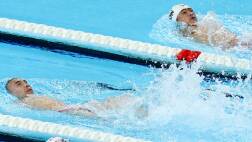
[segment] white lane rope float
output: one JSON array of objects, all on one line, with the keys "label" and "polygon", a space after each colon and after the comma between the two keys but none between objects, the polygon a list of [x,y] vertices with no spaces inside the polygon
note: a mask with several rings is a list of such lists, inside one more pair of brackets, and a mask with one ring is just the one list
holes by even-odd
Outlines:
[{"label": "white lane rope float", "polygon": [[[102,52],[115,54],[133,58],[139,58],[143,60],[150,60],[156,62],[160,62],[166,64],[171,64],[180,62],[177,57],[179,55],[183,55],[185,50],[178,48],[172,48],[167,46],[163,46],[158,44],[153,44],[137,41],[115,37],[102,35],[73,30],[50,26],[42,24],[38,24],[22,21],[11,19],[4,18],[0,18],[0,32],[3,33],[13,34],[16,35],[49,41],[51,42],[64,43],[77,46],[84,49],[89,49]],[[236,75],[236,73],[247,75],[252,73],[252,62],[247,59],[243,59],[239,58],[200,52],[192,59],[196,59],[201,65],[202,70],[214,73],[222,73],[224,72],[231,75]],[[193,53],[194,57],[194,51],[188,51]]]},{"label": "white lane rope float", "polygon": [[97,131],[85,128],[80,128],[68,126],[66,125],[58,124],[50,122],[45,122],[37,120],[34,120],[26,118],[17,117],[6,115],[0,114],[0,125],[11,128],[16,128],[28,131],[32,131],[34,133],[42,133],[49,134],[53,136],[60,136],[72,138],[98,142],[148,142],[143,140],[114,134]]}]

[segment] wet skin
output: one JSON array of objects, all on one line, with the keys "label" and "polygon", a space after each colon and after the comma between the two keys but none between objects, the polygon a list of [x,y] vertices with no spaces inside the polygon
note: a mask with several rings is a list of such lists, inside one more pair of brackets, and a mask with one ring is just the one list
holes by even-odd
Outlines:
[{"label": "wet skin", "polygon": [[31,95],[33,95],[33,90],[31,86],[30,86],[26,80],[18,78],[16,78],[12,79],[12,80],[8,82],[7,86],[8,90],[12,95],[18,97],[16,98],[22,99]]},{"label": "wet skin", "polygon": [[194,12],[191,8],[186,8],[188,9],[183,9],[179,14],[177,18],[177,22],[183,22],[190,26],[196,26],[197,20],[196,14]]}]

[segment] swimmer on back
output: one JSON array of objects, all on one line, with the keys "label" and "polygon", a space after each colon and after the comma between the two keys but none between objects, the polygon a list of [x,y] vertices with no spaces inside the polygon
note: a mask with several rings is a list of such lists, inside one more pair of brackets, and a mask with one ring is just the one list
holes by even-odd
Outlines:
[{"label": "swimmer on back", "polygon": [[[46,110],[50,110],[64,113],[87,117],[101,117],[97,114],[102,113],[107,112],[105,111],[127,108],[132,108],[135,113],[134,115],[138,118],[143,118],[147,117],[149,112],[148,107],[143,104],[142,100],[129,94],[122,95],[114,97],[110,97],[104,101],[102,102],[94,100],[92,100],[86,103],[78,105],[69,105],[55,99],[45,96],[38,95],[34,94],[32,87],[30,86],[26,80],[19,78],[13,78],[9,80],[8,80],[5,87],[6,87],[7,92],[14,96],[18,98],[19,101],[29,107],[36,109]],[[223,92],[224,95],[229,98],[233,98],[244,99],[244,97],[239,95],[235,95],[228,93]],[[207,96],[211,96],[212,92],[214,92],[214,90],[209,89],[205,89]]]},{"label": "swimmer on back", "polygon": [[187,5],[183,4],[178,4],[174,6],[173,6],[170,12],[169,16],[170,20],[176,22],[179,31],[182,35],[186,37],[190,37],[196,41],[214,46],[217,46],[222,48],[223,49],[231,48],[237,46],[239,46],[252,49],[252,39],[240,39],[233,33],[227,29],[217,21],[216,20],[214,15],[210,13],[204,18],[200,21],[198,23],[198,20],[195,13],[191,7]]},{"label": "swimmer on back", "polygon": [[[82,116],[93,117],[97,117],[97,113],[109,110],[117,109],[130,106],[135,104],[137,101],[136,97],[134,97],[128,94],[114,97],[111,97],[106,100],[102,102],[97,101],[93,100],[81,105],[69,105],[65,104],[62,102],[52,98],[45,96],[39,96],[35,94],[34,93],[32,88],[28,83],[26,80],[19,78],[13,78],[9,80],[8,80],[5,87],[6,87],[7,92],[16,97],[17,97],[20,102],[32,108],[45,110],[49,110],[68,113],[68,114],[72,114]],[[141,111],[141,108],[140,108],[135,111]],[[147,112],[142,112],[144,116],[145,114]]]}]

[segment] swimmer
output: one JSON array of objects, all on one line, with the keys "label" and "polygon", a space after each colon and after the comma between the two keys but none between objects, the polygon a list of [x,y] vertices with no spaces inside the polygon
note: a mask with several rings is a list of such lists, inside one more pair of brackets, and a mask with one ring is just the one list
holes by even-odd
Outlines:
[{"label": "swimmer", "polygon": [[170,12],[169,16],[170,20],[171,20],[177,23],[177,28],[178,26],[179,31],[183,36],[192,38],[196,41],[203,43],[208,44],[212,46],[217,46],[223,48],[221,49],[226,49],[231,48],[236,46],[240,46],[246,48],[252,49],[252,39],[247,38],[240,39],[233,33],[227,29],[221,24],[216,19],[213,13],[210,13],[206,16],[200,21],[198,23],[198,20],[195,13],[191,7],[187,5],[183,4],[180,4],[173,6]]},{"label": "swimmer", "polygon": [[[19,78],[13,78],[8,80],[5,87],[8,93],[16,97],[23,104],[28,107],[35,109],[46,110],[50,110],[69,114],[88,117],[100,117],[99,114],[108,111],[112,110],[116,110],[126,108],[132,108],[137,118],[146,118],[148,115],[148,106],[144,105],[141,99],[136,97],[129,94],[122,95],[113,97],[109,97],[109,98],[102,102],[96,100],[92,100],[86,103],[77,105],[69,105],[55,99],[46,96],[36,95],[31,87],[26,80]],[[224,95],[229,98],[233,98],[244,99],[244,97],[239,95],[231,95],[233,94],[223,92]],[[210,89],[206,89],[202,94],[207,94],[205,99],[209,96],[216,91]]]},{"label": "swimmer", "polygon": [[[138,103],[139,100],[135,97],[129,94],[121,95],[122,96],[111,97],[106,100],[102,102],[96,101],[97,100],[92,100],[84,104],[78,105],[68,105],[62,102],[52,98],[46,96],[42,96],[34,94],[33,88],[30,86],[26,80],[19,78],[13,78],[9,80],[8,80],[5,87],[8,93],[16,97],[22,103],[29,107],[37,109],[45,110],[49,110],[67,113],[81,116],[92,117],[98,117],[97,113],[106,111],[107,110],[113,110],[122,108],[132,106],[137,103]],[[140,107],[136,109],[137,116],[138,115],[139,117],[139,111],[142,117],[143,116],[147,115],[147,112]]]}]

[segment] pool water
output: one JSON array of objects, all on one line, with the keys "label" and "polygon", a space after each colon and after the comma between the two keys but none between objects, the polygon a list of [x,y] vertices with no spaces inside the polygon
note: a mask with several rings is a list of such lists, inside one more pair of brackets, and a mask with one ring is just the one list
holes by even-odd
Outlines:
[{"label": "pool water", "polygon": [[[97,130],[154,141],[191,142],[205,141],[209,142],[220,141],[226,141],[235,142],[252,140],[252,96],[252,84],[250,80],[225,81],[219,80],[208,81],[196,73],[199,65],[193,65],[191,69],[183,66],[183,70],[172,66],[168,69],[158,69],[145,67],[137,65],[102,59],[60,51],[53,52],[32,47],[0,42],[0,94],[2,98],[0,102],[0,113],[69,125],[80,127],[87,127]],[[1,2],[0,7],[0,16],[33,22],[96,33],[109,35],[177,47],[194,49],[243,58],[251,59],[251,51],[236,50],[226,51],[189,41],[178,36],[172,35],[165,19],[170,7],[174,4],[183,2],[178,0],[170,1],[165,0],[137,1],[95,1],[91,0],[83,1],[64,1],[60,0],[50,1],[36,1],[28,0],[21,3],[16,0]],[[71,104],[80,104],[93,99],[101,101],[109,97],[129,93],[142,98],[149,111],[148,117],[140,119],[134,116],[134,111],[125,109],[103,115],[104,119],[92,119],[68,115],[55,112],[30,109],[15,103],[16,99],[6,93],[4,88],[5,82],[11,77],[21,77],[27,79],[39,95],[46,95]],[[195,8],[201,18],[212,9],[222,21],[224,25],[238,34],[251,31],[251,16],[250,1],[209,1],[205,0],[200,2],[192,0],[188,4]],[[105,83],[117,88],[132,88],[136,91],[117,91],[99,87],[96,83]],[[225,92],[244,96],[244,100],[236,97],[230,98],[225,97]],[[214,90],[209,92],[205,93],[206,88]]]},{"label": "pool water", "polygon": [[[17,45],[1,43],[1,73],[1,93],[2,97],[0,111],[4,114],[70,125],[78,127],[87,127],[102,131],[154,141],[241,141],[251,140],[251,131],[252,103],[251,97],[252,85],[250,80],[240,81],[205,81],[203,77],[196,74],[199,65],[194,66],[190,69],[186,67],[182,70],[172,66],[170,69],[155,69],[131,64],[85,56],[81,55],[55,52]],[[103,119],[93,119],[68,115],[50,111],[44,111],[31,109],[16,103],[16,99],[8,94],[4,88],[6,80],[11,77],[21,77],[27,79],[31,84],[37,94],[50,96],[69,104],[81,104],[94,99],[102,101],[111,96],[118,96],[126,93],[130,93],[143,99],[144,104],[148,106],[149,115],[145,118],[139,118],[135,116],[134,110],[123,109],[103,115]],[[95,83],[105,83],[117,88],[132,88],[137,91],[119,91],[102,88]],[[224,93],[229,93],[238,95],[242,95],[245,99],[233,98],[226,98]],[[210,94],[204,94],[205,88],[213,89]]]},{"label": "pool water", "polygon": [[68,123],[79,127],[84,126],[95,126],[95,128],[104,127],[99,125],[98,125],[96,120],[74,117],[51,112],[35,111],[24,107],[20,107],[12,96],[8,95],[4,87],[7,80],[13,77],[20,77],[28,80],[34,88],[35,92],[41,95],[46,95],[57,99],[63,101],[68,104],[82,104],[93,99],[99,100],[103,100],[110,96],[115,96],[132,92],[130,91],[118,91],[105,88],[98,85],[100,83],[107,84],[111,87],[118,89],[129,89],[140,90],[146,86],[154,77],[154,72],[156,69],[147,68],[142,66],[124,63],[104,59],[100,59],[71,53],[65,53],[51,52],[44,50],[16,45],[1,43],[1,73],[0,72],[1,80],[1,94],[4,99],[1,99],[1,103],[6,107],[1,107],[1,113],[16,116],[26,117],[45,121],[49,121],[63,124]]}]

